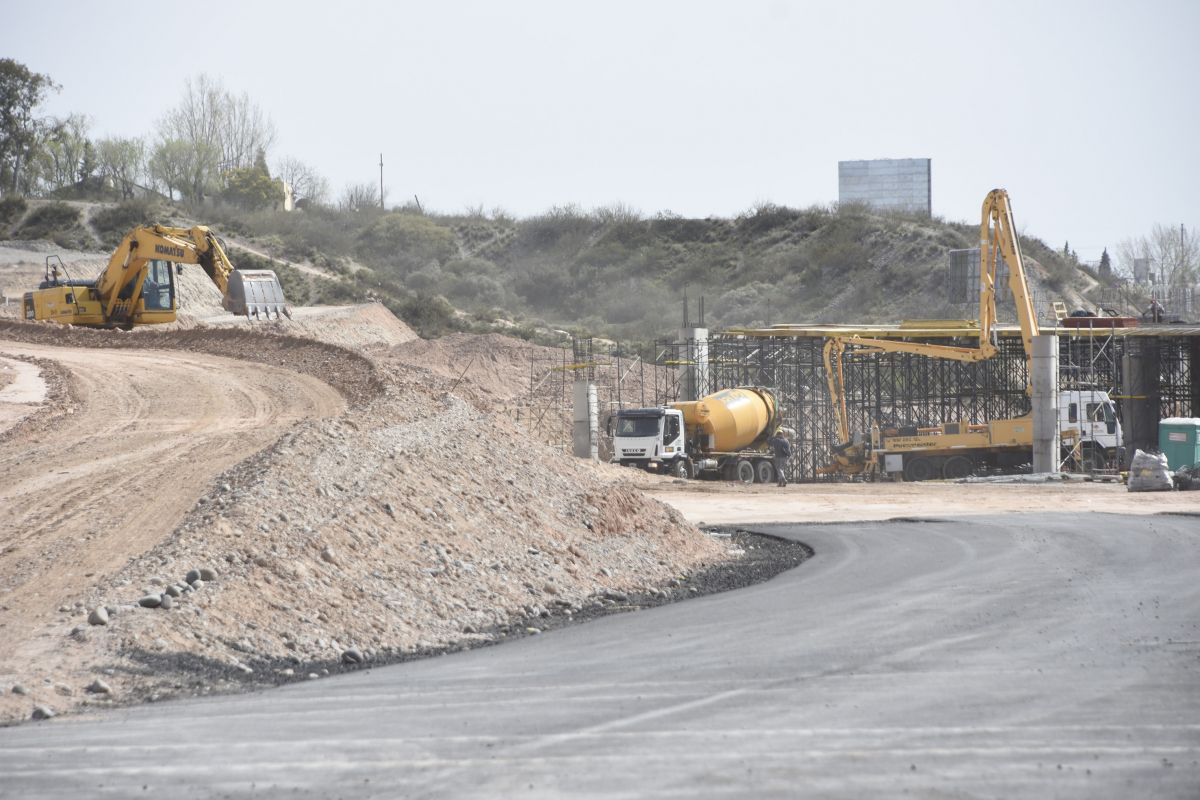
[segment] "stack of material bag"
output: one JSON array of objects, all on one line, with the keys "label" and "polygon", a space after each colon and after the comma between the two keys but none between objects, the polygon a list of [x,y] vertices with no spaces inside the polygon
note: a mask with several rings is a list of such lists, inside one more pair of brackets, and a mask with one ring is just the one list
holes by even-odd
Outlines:
[{"label": "stack of material bag", "polygon": [[1132,492],[1141,491],[1169,491],[1173,489],[1172,474],[1168,467],[1168,461],[1166,455],[1159,453],[1147,453],[1138,449],[1133,457],[1128,480],[1128,490]]}]

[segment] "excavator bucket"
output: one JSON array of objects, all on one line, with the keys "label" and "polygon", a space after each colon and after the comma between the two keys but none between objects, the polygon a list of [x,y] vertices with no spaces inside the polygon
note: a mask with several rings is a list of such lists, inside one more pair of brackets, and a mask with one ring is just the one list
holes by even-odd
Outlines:
[{"label": "excavator bucket", "polygon": [[282,287],[275,272],[271,270],[243,270],[235,269],[229,274],[225,304],[229,311],[250,318],[262,320],[278,319],[285,314],[290,318],[291,314],[285,300]]}]

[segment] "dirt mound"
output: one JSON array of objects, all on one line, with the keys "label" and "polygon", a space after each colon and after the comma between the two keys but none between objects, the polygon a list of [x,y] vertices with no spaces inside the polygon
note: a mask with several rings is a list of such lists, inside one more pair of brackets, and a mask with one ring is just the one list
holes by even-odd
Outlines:
[{"label": "dirt mound", "polygon": [[223,329],[163,330],[166,326],[140,328],[130,332],[67,327],[51,323],[0,320],[0,339],[29,343],[77,347],[155,349],[194,351],[280,366],[315,377],[333,386],[353,405],[362,405],[381,395],[384,385],[374,362],[348,349],[302,338],[274,334],[257,329]]},{"label": "dirt mound", "polygon": [[176,276],[179,310],[177,323],[165,327],[177,329],[190,329],[200,327],[237,328],[304,338],[358,350],[387,348],[416,339],[416,334],[380,303],[371,303],[343,306],[291,306],[291,316],[269,321],[252,320],[232,314],[224,309],[221,293],[199,266],[187,265]]},{"label": "dirt mound", "polygon": [[341,346],[374,350],[398,345],[405,342],[418,340],[417,334],[383,305],[378,302],[346,306],[310,306],[293,308],[291,319],[283,321],[283,329],[290,333]]},{"label": "dirt mound", "polygon": [[179,316],[184,319],[188,317],[201,318],[228,314],[222,303],[222,293],[199,265],[181,265],[176,270],[176,292]]},{"label": "dirt mound", "polygon": [[[600,469],[535,443],[506,413],[491,414],[465,401],[443,365],[421,370],[396,362],[375,363],[344,350],[293,338],[220,330],[120,333],[0,323],[0,339],[19,334],[60,342],[62,336],[97,347],[214,348],[220,352],[327,377],[357,404],[339,418],[299,422],[271,446],[212,479],[180,524],[151,547],[132,551],[125,567],[75,579],[79,591],[61,609],[59,621],[39,633],[60,645],[13,678],[30,690],[26,698],[4,697],[0,714],[25,718],[33,701],[63,709],[271,683],[336,669],[343,658],[379,663],[444,648],[491,642],[540,630],[545,618],[569,616],[624,594],[658,591],[686,574],[729,558],[726,546],[689,526],[676,512],[628,488],[614,470]],[[160,597],[175,583],[169,609],[140,607],[139,598]],[[186,583],[189,571],[202,569],[215,580]],[[88,694],[82,689],[98,678],[112,691]],[[86,623],[96,608],[105,608],[106,625]],[[92,519],[103,530],[119,529],[120,520]]]},{"label": "dirt mound", "polygon": [[[416,334],[381,304],[371,303],[346,306],[292,307],[292,317],[268,322],[247,319],[230,313],[224,309],[221,292],[199,265],[179,265],[175,274],[178,313],[176,322],[154,327],[160,330],[187,330],[204,327],[255,329],[262,332],[301,337],[357,350],[386,348],[416,339]],[[20,299],[25,292],[35,289],[44,276],[46,254],[61,254],[68,277],[74,278],[95,278],[108,262],[108,257],[73,251],[59,252],[51,242],[8,242],[0,248],[0,291],[7,300],[0,303],[0,317],[20,318]]]},{"label": "dirt mound", "polygon": [[393,348],[384,355],[388,361],[404,364],[453,381],[461,379],[482,396],[499,401],[508,401],[530,391],[530,366],[535,360],[551,358],[557,350],[499,334],[478,335],[459,333],[431,340],[417,339]]}]

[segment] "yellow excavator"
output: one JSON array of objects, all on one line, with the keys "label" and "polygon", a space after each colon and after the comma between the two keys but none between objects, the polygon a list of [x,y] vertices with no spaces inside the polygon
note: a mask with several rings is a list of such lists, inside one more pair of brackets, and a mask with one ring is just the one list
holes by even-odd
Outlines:
[{"label": "yellow excavator", "polygon": [[[1014,298],[1027,364],[1027,375],[1032,375],[1032,340],[1040,331],[1025,277],[1019,243],[1008,195],[1004,189],[993,189],[984,199],[980,232],[980,313],[977,348],[850,336],[828,338],[824,348],[824,363],[840,441],[833,449],[833,460],[818,472],[826,474],[858,475],[866,473],[903,472],[908,480],[921,480],[933,477],[963,477],[979,465],[1001,465],[1010,460],[1019,460],[1032,443],[1032,422],[1029,416],[978,424],[963,422],[947,423],[936,428],[902,429],[873,429],[870,442],[852,435],[849,425],[842,363],[847,357],[886,352],[901,352],[965,362],[980,362],[997,355],[994,331],[996,320],[995,286],[1000,256],[1009,265],[1009,285]],[[1030,394],[1033,388],[1027,384],[1025,393]],[[891,464],[883,457],[891,454]]]},{"label": "yellow excavator", "polygon": [[154,225],[136,227],[125,236],[102,272],[94,279],[70,278],[60,259],[48,258],[45,278],[36,290],[24,294],[24,318],[31,320],[45,320],[74,325],[109,328],[129,328],[175,321],[178,304],[176,288],[176,265],[198,264],[222,292],[225,309],[254,320],[275,320],[290,315],[277,274],[270,270],[238,270],[232,265],[218,237],[206,226],[183,228]]}]

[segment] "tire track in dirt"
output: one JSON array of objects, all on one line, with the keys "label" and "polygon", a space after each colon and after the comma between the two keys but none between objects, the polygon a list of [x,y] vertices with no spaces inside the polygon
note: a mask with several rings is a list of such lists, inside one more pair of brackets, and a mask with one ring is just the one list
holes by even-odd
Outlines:
[{"label": "tire track in dirt", "polygon": [[73,348],[0,341],[0,353],[53,360],[70,372],[77,407],[47,428],[15,435],[0,452],[0,638],[8,644],[0,654],[0,677],[54,645],[51,629],[81,621],[79,617],[57,618],[58,607],[72,604],[88,587],[154,546],[172,531],[218,473],[267,446],[298,420],[340,414],[347,406],[341,394],[315,377],[261,364],[187,351]]}]

